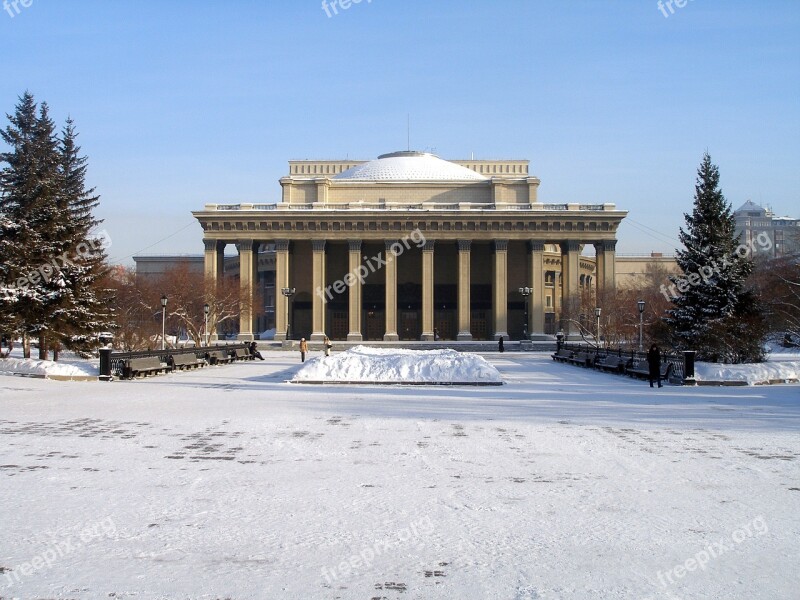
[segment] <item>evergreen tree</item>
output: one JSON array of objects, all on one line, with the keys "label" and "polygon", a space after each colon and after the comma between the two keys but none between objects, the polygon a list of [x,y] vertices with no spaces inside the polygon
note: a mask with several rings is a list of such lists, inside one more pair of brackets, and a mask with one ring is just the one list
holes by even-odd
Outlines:
[{"label": "evergreen tree", "polygon": [[763,361],[763,345],[765,330],[755,295],[746,288],[746,281],[753,268],[748,249],[740,245],[735,235],[735,224],[730,207],[719,188],[719,172],[707,152],[698,170],[692,214],[685,214],[686,229],[680,229],[680,239],[685,248],[677,252],[677,262],[684,276],[670,278],[673,283],[671,299],[673,306],[665,320],[670,328],[674,346],[680,350],[696,350],[700,360],[731,363]]},{"label": "evergreen tree", "polygon": [[53,331],[66,348],[85,354],[97,345],[97,335],[112,328],[111,292],[101,285],[106,269],[105,239],[99,237],[93,232],[102,221],[95,218],[93,211],[100,204],[94,188],[86,189],[85,180],[88,159],[80,154],[74,122],[69,118],[62,133],[59,150],[61,181],[59,207],[64,217],[63,240],[71,258],[70,262],[62,267],[66,291],[62,304],[56,312],[57,324]]},{"label": "evergreen tree", "polygon": [[[60,184],[57,137],[46,103],[38,107],[32,94],[26,92],[20,99],[14,115],[8,115],[10,123],[0,134],[10,150],[0,155],[5,166],[0,173],[0,213],[3,217],[0,227],[0,251],[3,257],[2,280],[3,292],[0,299],[3,314],[10,313],[17,333],[29,337],[39,337],[42,344],[50,328],[50,315],[63,296],[63,282],[52,261],[59,255],[59,237],[62,233],[57,202]],[[46,350],[40,343],[40,355]]]},{"label": "evergreen tree", "polygon": [[62,345],[83,353],[96,346],[97,333],[111,327],[110,297],[99,284],[105,269],[104,240],[98,240],[92,232],[100,222],[92,215],[100,200],[93,190],[85,188],[86,158],[80,155],[74,123],[69,119],[59,140],[46,103],[38,106],[32,94],[26,92],[20,99],[14,114],[8,116],[9,124],[0,134],[9,148],[0,158],[4,166],[0,173],[0,317],[14,335],[22,335],[27,339],[39,337],[41,358],[47,358],[48,342],[57,350]]}]

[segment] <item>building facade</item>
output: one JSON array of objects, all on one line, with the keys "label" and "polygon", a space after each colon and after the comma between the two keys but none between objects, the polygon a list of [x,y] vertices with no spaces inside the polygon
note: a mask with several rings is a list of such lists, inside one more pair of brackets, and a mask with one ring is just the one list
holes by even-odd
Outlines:
[{"label": "building facade", "polygon": [[[278,204],[209,204],[193,213],[204,229],[204,273],[210,289],[224,274],[224,248],[234,243],[239,255],[240,284],[245,298],[255,294],[259,258],[264,248],[274,248],[276,339],[292,338],[366,340],[498,339],[541,338],[556,331],[556,318],[567,306],[574,306],[583,289],[607,290],[615,286],[616,230],[627,213],[610,204],[542,204],[537,199],[539,179],[528,174],[528,160],[478,160],[446,161],[427,153],[408,151],[383,155],[372,161],[289,161],[289,174],[281,179],[282,202]],[[253,310],[245,307],[240,316],[240,338],[250,340],[256,334]],[[584,246],[593,244],[597,257],[581,256]],[[520,294],[519,288],[529,288],[530,294]],[[288,298],[279,291],[294,290]],[[572,325],[561,322],[567,333]]]},{"label": "building facade", "polygon": [[[755,248],[758,254],[766,254],[773,258],[798,254],[800,250],[800,219],[786,216],[782,217],[775,216],[773,212],[748,200],[738,209],[734,213],[736,233],[742,243],[751,248]],[[766,234],[769,240],[769,244],[762,243]]]}]

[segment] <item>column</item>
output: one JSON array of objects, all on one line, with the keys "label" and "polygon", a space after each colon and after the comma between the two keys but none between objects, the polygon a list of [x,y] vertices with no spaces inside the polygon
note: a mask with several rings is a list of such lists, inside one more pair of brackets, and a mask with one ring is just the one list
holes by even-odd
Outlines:
[{"label": "column", "polygon": [[613,293],[615,290],[615,251],[617,240],[605,240],[603,243],[604,267],[604,279],[603,284],[604,288],[607,293]]},{"label": "column", "polygon": [[472,341],[471,326],[470,272],[471,247],[471,240],[458,240],[458,330],[457,341]]},{"label": "column", "polygon": [[[349,287],[349,331],[347,337],[347,341],[362,341],[363,337],[361,331],[362,301],[362,282],[359,269],[361,265],[361,252],[362,240],[349,240],[348,273],[345,277],[346,282]],[[347,279],[351,279],[348,283]]]},{"label": "column", "polygon": [[598,303],[602,304],[602,300],[604,291],[605,273],[605,263],[604,242],[600,241],[594,243],[596,257],[595,288],[596,296]]},{"label": "column", "polygon": [[243,239],[236,244],[239,255],[240,302],[240,322],[238,340],[249,341],[254,340],[253,331],[254,297],[254,279],[255,271],[254,246],[257,252],[258,245],[251,239]]},{"label": "column", "polygon": [[507,297],[508,291],[507,270],[508,240],[495,240],[494,245],[493,284],[493,302],[494,322],[495,328],[494,339],[499,340],[502,336],[507,342],[509,338],[507,322]]},{"label": "column", "polygon": [[421,340],[431,341],[435,339],[434,332],[434,246],[435,242],[427,239],[422,249],[422,327]]},{"label": "column", "polygon": [[530,279],[533,290],[529,299],[528,330],[531,339],[536,340],[541,340],[545,339],[545,284],[544,261],[544,243],[539,241],[531,241],[529,244],[530,260]]},{"label": "column", "polygon": [[289,262],[289,240],[275,240],[276,257],[275,290],[275,308],[276,328],[275,341],[285,341],[289,323],[288,320],[289,299],[282,294],[281,289],[290,287],[289,282],[290,263]]},{"label": "column", "polygon": [[397,329],[397,257],[391,247],[398,242],[395,240],[385,240],[386,255],[385,275],[385,328],[384,341],[398,341],[399,337]]},{"label": "column", "polygon": [[561,244],[562,282],[562,313],[563,327],[565,334],[577,333],[577,328],[574,322],[571,322],[567,319],[575,319],[577,316],[579,297],[579,258],[580,244],[576,241],[566,241]]},{"label": "column", "polygon": [[218,339],[216,324],[216,307],[217,287],[224,275],[224,254],[225,242],[211,239],[203,239],[205,248],[204,257],[205,301],[211,308],[211,313],[209,323],[209,340],[214,341]]},{"label": "column", "polygon": [[326,335],[325,330],[325,322],[326,300],[324,292],[326,276],[325,269],[325,252],[326,240],[318,240],[312,240],[312,331],[310,339],[313,341],[322,341]]}]

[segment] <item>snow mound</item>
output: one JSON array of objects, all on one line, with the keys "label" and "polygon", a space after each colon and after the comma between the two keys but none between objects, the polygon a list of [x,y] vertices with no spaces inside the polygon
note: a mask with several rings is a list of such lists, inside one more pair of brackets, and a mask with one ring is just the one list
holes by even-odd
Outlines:
[{"label": "snow mound", "polygon": [[769,362],[754,364],[731,365],[723,364],[698,362],[695,366],[695,379],[699,381],[744,381],[751,385],[771,382],[769,381],[792,380],[797,381],[800,377],[800,361],[787,361],[785,362]]},{"label": "snow mound", "polygon": [[97,377],[98,369],[89,362],[72,362],[68,363],[43,360],[15,358],[0,359],[0,372],[20,375],[35,376],[49,378],[78,378]]},{"label": "snow mound", "polygon": [[294,376],[293,382],[420,384],[464,384],[499,385],[503,383],[499,372],[482,357],[471,353],[461,353],[451,349],[431,350],[418,350],[373,348],[362,346],[357,346],[345,352],[326,357],[315,358],[304,365]]}]

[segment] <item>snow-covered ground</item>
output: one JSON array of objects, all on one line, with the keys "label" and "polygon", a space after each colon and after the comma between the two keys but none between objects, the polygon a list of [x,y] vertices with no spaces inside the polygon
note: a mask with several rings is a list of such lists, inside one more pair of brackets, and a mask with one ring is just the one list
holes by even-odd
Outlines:
[{"label": "snow-covered ground", "polygon": [[397,348],[376,348],[357,346],[343,352],[314,358],[305,364],[295,374],[292,381],[298,382],[403,383],[467,384],[502,385],[501,374],[482,357],[473,353],[459,352],[452,349],[416,350]]},{"label": "snow-covered ground", "polygon": [[16,374],[43,377],[68,378],[72,377],[76,378],[97,377],[98,369],[95,363],[73,357],[65,357],[56,362],[50,360],[26,359],[22,358],[21,349],[18,349],[9,358],[0,358],[0,374]]},{"label": "snow-covered ground", "polygon": [[507,384],[499,387],[300,386],[286,383],[300,367],[296,353],[267,353],[266,360],[126,382],[64,383],[0,376],[0,597],[31,599],[400,599],[658,599],[733,598],[796,599],[800,578],[800,386],[650,389],[646,383],[560,364],[541,354],[485,355]]},{"label": "snow-covered ground", "polygon": [[776,381],[782,382],[791,381],[797,382],[800,377],[800,360],[793,361],[789,360],[781,361],[771,360],[767,362],[756,364],[729,365],[723,364],[698,362],[695,366],[696,381],[714,381],[729,382],[736,381],[746,382],[752,385],[763,384]]}]

